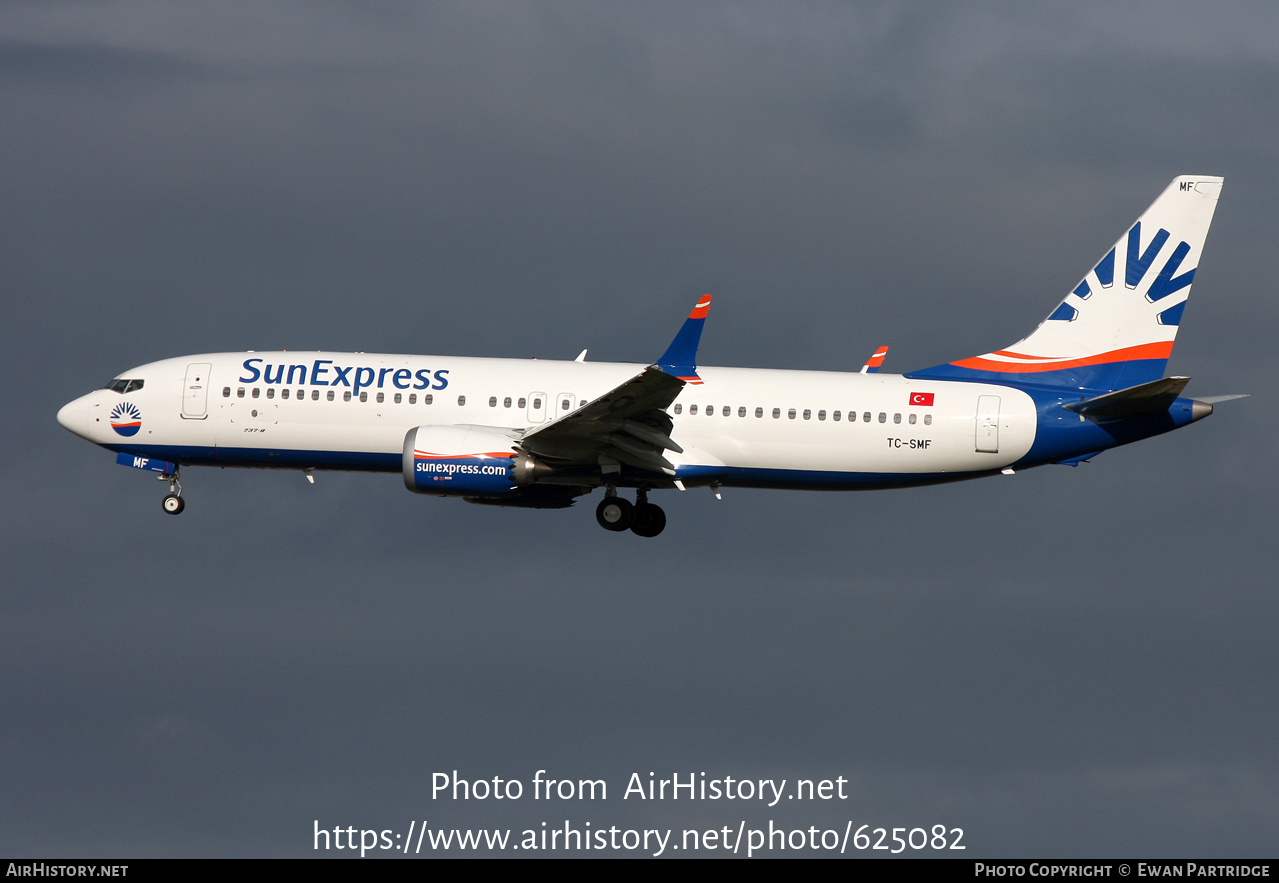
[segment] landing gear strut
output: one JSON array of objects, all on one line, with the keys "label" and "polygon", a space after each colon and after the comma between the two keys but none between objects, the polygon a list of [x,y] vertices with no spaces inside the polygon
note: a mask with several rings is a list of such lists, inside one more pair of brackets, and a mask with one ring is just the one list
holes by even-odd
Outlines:
[{"label": "landing gear strut", "polygon": [[629,529],[638,536],[647,537],[654,537],[661,533],[666,523],[665,513],[659,506],[647,502],[647,490],[642,488],[637,491],[637,499],[634,505],[616,495],[616,488],[608,487],[604,498],[597,507],[596,514],[597,522],[607,530],[619,532]]},{"label": "landing gear strut", "polygon": [[185,507],[185,503],[181,496],[181,486],[179,473],[176,469],[172,474],[158,476],[159,480],[169,482],[169,494],[163,498],[162,507],[167,514],[176,515],[181,514]]}]

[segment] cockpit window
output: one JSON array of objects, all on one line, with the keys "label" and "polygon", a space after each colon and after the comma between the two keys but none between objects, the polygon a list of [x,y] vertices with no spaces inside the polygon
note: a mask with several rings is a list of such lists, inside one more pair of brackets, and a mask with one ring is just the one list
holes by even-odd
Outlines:
[{"label": "cockpit window", "polygon": [[143,388],[144,382],[142,379],[113,379],[106,384],[102,389],[109,389],[121,394],[134,391]]}]

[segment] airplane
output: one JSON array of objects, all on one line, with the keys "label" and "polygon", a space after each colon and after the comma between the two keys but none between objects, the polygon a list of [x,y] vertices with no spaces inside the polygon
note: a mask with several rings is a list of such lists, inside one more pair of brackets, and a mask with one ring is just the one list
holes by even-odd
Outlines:
[{"label": "airplane", "polygon": [[[607,530],[654,538],[665,528],[665,512],[647,499],[650,491],[708,486],[719,498],[721,487],[834,490],[902,488],[1004,474],[1046,464],[1078,465],[1109,449],[1176,429],[1209,416],[1215,403],[1242,396],[1181,397],[1189,378],[1164,374],[1223,182],[1219,176],[1178,176],[1030,335],[1004,349],[900,375],[879,372],[888,347],[880,347],[859,373],[699,366],[696,354],[712,297],[701,297],[664,353],[650,364],[587,362],[585,350],[573,361],[291,351],[202,354],[168,359],[133,368],[60,408],[57,421],[69,431],[117,454],[117,463],[157,474],[169,487],[162,510],[175,515],[183,512],[181,466],[258,467],[303,471],[310,482],[321,469],[400,473],[408,491],[501,506],[560,509],[603,487],[595,518]],[[618,489],[633,489],[633,505]]]}]

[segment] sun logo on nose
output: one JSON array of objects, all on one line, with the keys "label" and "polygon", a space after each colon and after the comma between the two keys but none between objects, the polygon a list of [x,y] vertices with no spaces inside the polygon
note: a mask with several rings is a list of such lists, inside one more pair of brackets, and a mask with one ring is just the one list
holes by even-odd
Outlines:
[{"label": "sun logo on nose", "polygon": [[120,403],[110,412],[110,424],[113,430],[123,437],[132,437],[139,432],[141,425],[141,412],[133,403]]}]

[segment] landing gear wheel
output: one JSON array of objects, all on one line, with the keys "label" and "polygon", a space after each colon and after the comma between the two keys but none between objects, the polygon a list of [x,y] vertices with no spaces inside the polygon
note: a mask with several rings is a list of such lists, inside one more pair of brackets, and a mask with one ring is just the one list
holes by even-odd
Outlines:
[{"label": "landing gear wheel", "polygon": [[162,502],[163,509],[167,514],[176,515],[182,513],[185,507],[184,500],[179,496],[175,494],[170,494],[165,496]]},{"label": "landing gear wheel", "polygon": [[641,502],[635,506],[634,516],[630,528],[632,532],[641,537],[655,537],[662,532],[666,524],[666,517],[663,510],[659,506],[645,502]]},{"label": "landing gear wheel", "polygon": [[627,530],[631,525],[634,515],[634,507],[627,500],[614,496],[603,498],[597,508],[596,515],[598,524],[607,530],[618,532]]}]

